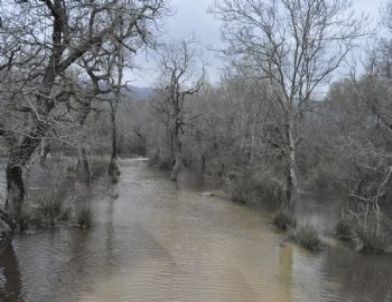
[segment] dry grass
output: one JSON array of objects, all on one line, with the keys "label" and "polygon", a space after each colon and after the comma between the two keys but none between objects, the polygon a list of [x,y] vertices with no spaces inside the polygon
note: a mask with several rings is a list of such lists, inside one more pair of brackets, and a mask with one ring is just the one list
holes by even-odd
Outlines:
[{"label": "dry grass", "polygon": [[302,226],[300,226],[289,235],[289,237],[293,242],[297,243],[304,248],[313,252],[317,252],[321,250],[322,248],[322,242],[318,233],[316,229],[312,225],[308,224]]},{"label": "dry grass", "polygon": [[92,225],[93,214],[91,208],[89,207],[84,207],[78,211],[76,215],[76,222],[79,227],[86,229],[90,228]]},{"label": "dry grass", "polygon": [[42,192],[39,197],[36,201],[37,205],[33,213],[33,217],[32,221],[38,226],[43,227],[53,227],[65,222],[69,220],[71,216],[71,208],[66,206],[65,205],[65,190],[61,189],[54,189],[48,192]]},{"label": "dry grass", "polygon": [[379,254],[387,252],[390,246],[387,234],[387,229],[389,225],[385,217],[376,218],[375,215],[367,215],[366,220],[363,215],[358,215],[351,212],[342,216],[335,229],[335,236],[340,239],[349,243],[357,250],[362,252],[374,254]]},{"label": "dry grass", "polygon": [[273,225],[279,229],[284,231],[289,229],[291,228],[295,228],[297,223],[295,218],[283,211],[279,211],[275,216],[273,220]]}]

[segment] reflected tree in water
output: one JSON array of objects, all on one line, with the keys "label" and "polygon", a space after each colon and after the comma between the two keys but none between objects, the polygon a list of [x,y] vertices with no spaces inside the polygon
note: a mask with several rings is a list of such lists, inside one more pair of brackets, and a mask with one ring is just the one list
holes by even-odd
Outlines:
[{"label": "reflected tree in water", "polygon": [[12,247],[8,247],[10,248],[5,249],[0,258],[0,300],[3,302],[23,302],[24,300],[21,292],[22,286],[21,274],[19,270],[19,265],[17,257]]}]

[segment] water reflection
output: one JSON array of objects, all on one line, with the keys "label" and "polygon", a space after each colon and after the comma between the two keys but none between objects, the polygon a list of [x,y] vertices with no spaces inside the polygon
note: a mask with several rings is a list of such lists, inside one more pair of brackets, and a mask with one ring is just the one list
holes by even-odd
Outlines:
[{"label": "water reflection", "polygon": [[288,302],[292,301],[293,274],[293,248],[290,244],[279,248],[279,271],[280,289],[279,291],[280,295],[278,301],[284,302]]},{"label": "water reflection", "polygon": [[20,302],[24,301],[21,292],[22,287],[21,274],[19,270],[19,264],[15,253],[12,247],[8,247],[3,253],[0,257],[0,300],[4,302]]},{"label": "water reflection", "polygon": [[113,221],[113,215],[114,199],[111,199],[108,201],[107,210],[106,234],[105,243],[106,248],[105,251],[105,266],[107,269],[107,273],[110,274],[114,273],[113,269],[114,265],[115,256],[114,251],[114,245],[115,235],[116,237]]},{"label": "water reflection", "polygon": [[349,250],[341,247],[330,248],[324,259],[322,269],[326,279],[333,280],[336,286],[335,289],[341,293],[339,295],[347,301],[392,301],[392,290],[391,286],[392,282],[392,273],[391,275],[392,260],[390,256],[374,256],[364,255],[357,253],[353,253]]}]

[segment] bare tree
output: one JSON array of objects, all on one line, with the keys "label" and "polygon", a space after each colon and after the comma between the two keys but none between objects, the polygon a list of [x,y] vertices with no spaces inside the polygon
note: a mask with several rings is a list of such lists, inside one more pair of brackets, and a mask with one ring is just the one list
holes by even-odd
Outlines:
[{"label": "bare tree", "polygon": [[183,135],[188,123],[184,106],[188,97],[198,93],[203,84],[205,76],[204,71],[204,66],[198,67],[199,63],[193,40],[184,40],[178,43],[173,43],[165,45],[162,49],[160,59],[161,71],[160,78],[159,101],[154,104],[158,112],[163,116],[167,132],[167,138],[170,150],[170,156],[173,163],[172,168],[171,179],[176,182],[178,172],[183,164],[181,135]]},{"label": "bare tree", "polygon": [[[0,40],[8,42],[1,48],[0,61],[1,77],[11,85],[1,92],[2,98],[7,99],[14,109],[27,115],[26,121],[23,126],[23,131],[13,131],[19,136],[10,152],[7,170],[8,192],[6,210],[13,220],[17,220],[20,214],[25,192],[23,181],[23,169],[44,137],[46,137],[53,126],[54,119],[52,115],[59,104],[69,101],[69,91],[63,89],[63,84],[62,80],[71,69],[76,68],[76,63],[94,49],[111,43],[114,36],[125,47],[129,46],[133,40],[149,34],[156,20],[162,13],[165,6],[165,0],[134,1],[130,0],[92,1],[34,0],[16,4],[12,0],[0,2],[2,25],[0,31]],[[115,35],[120,22],[125,29],[122,36]]]},{"label": "bare tree", "polygon": [[324,84],[329,83],[331,76],[339,67],[362,33],[361,28],[362,19],[355,18],[348,2],[341,0],[225,0],[218,0],[213,11],[224,23],[222,30],[223,36],[229,45],[225,52],[228,56],[243,57],[241,68],[253,69],[255,77],[265,78],[269,85],[269,98],[277,102],[284,116],[283,122],[286,141],[282,147],[286,157],[287,166],[286,187],[286,201],[281,209],[293,217],[298,190],[298,180],[296,168],[296,149],[301,140],[299,133],[299,127],[305,111],[309,108],[313,94]]}]

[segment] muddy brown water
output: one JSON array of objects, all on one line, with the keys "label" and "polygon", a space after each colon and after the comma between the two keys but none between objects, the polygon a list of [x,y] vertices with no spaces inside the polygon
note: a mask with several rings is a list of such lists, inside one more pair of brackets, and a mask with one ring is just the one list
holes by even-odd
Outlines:
[{"label": "muddy brown water", "polygon": [[188,302],[220,301],[225,302],[352,301],[392,301],[392,261],[390,256],[374,257],[359,254],[332,242],[324,252],[314,255],[283,241],[283,237],[271,228],[268,215],[195,190],[179,188],[159,172],[148,168],[144,160],[128,160],[121,163],[122,176],[115,192],[109,192],[108,197],[94,200],[95,220],[94,227],[88,231],[65,229],[16,236],[13,248],[0,258],[0,301],[66,302],[79,301],[130,301],[138,302],[159,301]]}]

